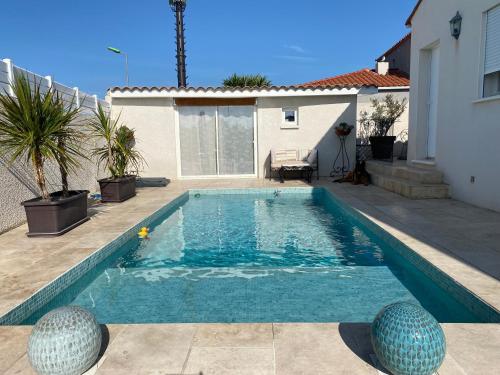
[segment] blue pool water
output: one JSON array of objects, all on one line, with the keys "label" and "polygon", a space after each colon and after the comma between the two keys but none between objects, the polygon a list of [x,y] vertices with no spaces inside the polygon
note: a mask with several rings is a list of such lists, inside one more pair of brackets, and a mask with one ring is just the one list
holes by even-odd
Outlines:
[{"label": "blue pool water", "polygon": [[441,322],[478,322],[479,318],[413,266],[378,235],[370,230],[359,220],[345,212],[326,191],[317,190],[308,193],[212,195],[201,192],[153,223],[148,240],[134,238],[104,262],[27,319],[24,324],[32,324],[50,309],[67,304],[83,306],[93,312],[101,323],[218,322],[370,322],[384,305],[399,301],[419,303]]}]

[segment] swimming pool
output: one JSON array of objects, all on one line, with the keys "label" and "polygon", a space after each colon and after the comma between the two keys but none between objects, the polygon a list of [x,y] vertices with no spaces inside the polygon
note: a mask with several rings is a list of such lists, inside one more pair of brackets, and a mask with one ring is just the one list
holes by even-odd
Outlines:
[{"label": "swimming pool", "polygon": [[45,313],[56,307],[69,304],[82,306],[93,312],[100,323],[248,322],[371,322],[381,308],[390,303],[400,301],[419,303],[441,322],[480,322],[492,320],[492,312],[488,307],[395,239],[339,201],[327,190],[320,188],[295,188],[280,190],[255,190],[193,191],[165,209],[149,223],[151,231],[148,239],[142,240],[129,231],[128,239],[115,248],[108,257],[87,271],[76,281],[24,318],[23,324],[33,324]]}]

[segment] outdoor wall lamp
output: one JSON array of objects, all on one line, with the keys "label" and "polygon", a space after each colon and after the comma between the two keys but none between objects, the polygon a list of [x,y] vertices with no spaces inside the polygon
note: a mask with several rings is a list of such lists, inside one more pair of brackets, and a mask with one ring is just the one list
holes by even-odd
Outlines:
[{"label": "outdoor wall lamp", "polygon": [[456,39],[458,40],[461,33],[462,17],[458,11],[457,12],[456,14],[450,21],[451,35]]}]

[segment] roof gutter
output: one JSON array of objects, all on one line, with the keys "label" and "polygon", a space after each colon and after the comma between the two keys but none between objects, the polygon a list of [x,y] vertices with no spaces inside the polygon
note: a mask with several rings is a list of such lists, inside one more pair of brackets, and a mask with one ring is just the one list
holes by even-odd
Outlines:
[{"label": "roof gutter", "polygon": [[410,86],[388,86],[386,87],[379,87],[379,91],[395,91],[399,90],[401,91],[405,91],[410,89]]}]

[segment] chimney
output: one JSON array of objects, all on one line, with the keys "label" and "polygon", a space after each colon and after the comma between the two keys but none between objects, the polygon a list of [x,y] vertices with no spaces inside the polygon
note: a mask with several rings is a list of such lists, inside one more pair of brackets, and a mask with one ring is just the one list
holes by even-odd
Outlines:
[{"label": "chimney", "polygon": [[389,62],[383,61],[377,61],[376,64],[376,72],[380,75],[387,75],[389,71]]}]

